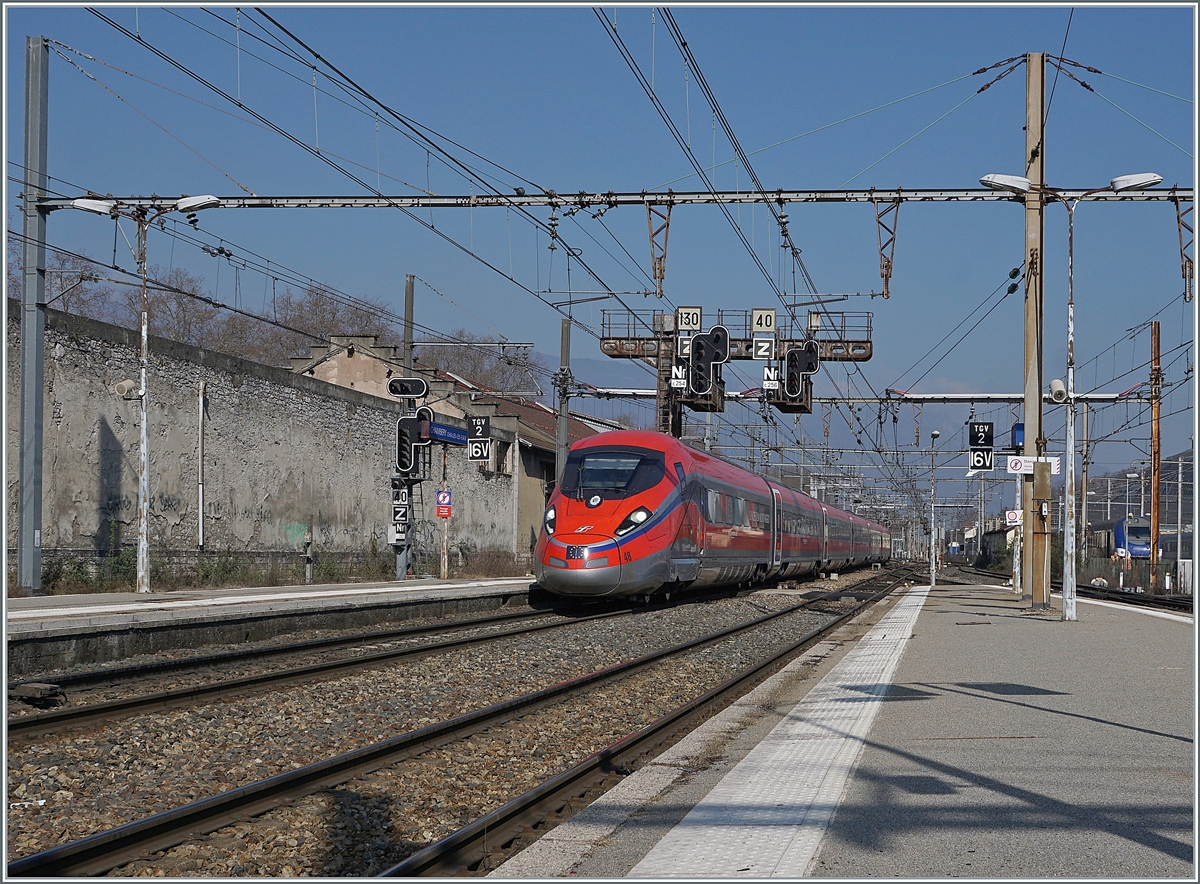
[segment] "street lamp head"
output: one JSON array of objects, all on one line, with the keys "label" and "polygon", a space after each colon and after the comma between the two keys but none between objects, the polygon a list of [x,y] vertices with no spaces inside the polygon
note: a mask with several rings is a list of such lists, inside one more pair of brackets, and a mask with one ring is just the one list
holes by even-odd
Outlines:
[{"label": "street lamp head", "polygon": [[1112,191],[1118,193],[1128,190],[1138,190],[1159,185],[1163,180],[1162,176],[1155,173],[1139,173],[1112,178],[1109,186]]},{"label": "street lamp head", "polygon": [[200,195],[191,197],[185,196],[180,198],[175,205],[176,210],[185,213],[195,212],[221,206],[221,201],[218,197],[211,195]]},{"label": "street lamp head", "polygon": [[82,210],[102,215],[110,215],[116,207],[116,202],[112,200],[81,198],[72,201],[72,207]]},{"label": "street lamp head", "polygon": [[940,435],[940,431],[936,430],[932,430],[930,435],[932,440],[936,441]]},{"label": "street lamp head", "polygon": [[996,190],[1002,190],[1018,194],[1028,193],[1032,187],[1030,180],[1020,176],[997,174],[988,174],[979,179],[983,186]]}]

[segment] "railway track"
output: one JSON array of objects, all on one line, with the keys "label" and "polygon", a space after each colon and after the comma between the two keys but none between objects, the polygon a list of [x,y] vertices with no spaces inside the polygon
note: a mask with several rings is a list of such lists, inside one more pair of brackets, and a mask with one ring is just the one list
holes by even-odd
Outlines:
[{"label": "railway track", "polygon": [[417,626],[376,630],[245,648],[215,653],[188,655],[123,666],[114,666],[28,678],[9,682],[7,687],[10,692],[20,686],[35,683],[51,683],[62,688],[85,688],[97,685],[125,682],[178,671],[196,671],[239,663],[260,661],[285,655],[319,652],[405,639],[415,639],[457,630],[497,625],[503,623],[550,616],[546,611],[530,610]]},{"label": "railway track", "polygon": [[645,760],[655,755],[786,665],[794,657],[891,592],[912,575],[905,571],[878,576],[855,587],[852,594],[859,602],[826,625],[813,630],[770,657],[748,667],[727,680],[667,713],[643,728],[596,753],[574,767],[550,779],[382,873],[380,877],[461,876],[478,872],[485,858],[499,863],[521,835],[532,835],[549,820],[560,822],[569,815],[569,809],[586,805],[585,796],[596,797]]},{"label": "railway track", "polygon": [[[26,737],[44,735],[148,712],[184,707],[192,704],[326,678],[338,677],[405,659],[414,659],[480,643],[629,614],[632,609],[622,608],[579,617],[517,627],[325,661],[148,693],[74,706],[42,713],[8,717],[8,735]],[[139,678],[186,669],[191,670],[235,661],[257,660],[281,654],[359,645],[400,637],[411,638],[445,631],[456,626],[466,630],[545,614],[536,612],[484,618],[443,626],[365,633],[353,638],[321,639],[243,652],[210,655],[185,661],[168,661],[118,669],[119,679]],[[78,684],[104,683],[105,669],[76,675],[67,683]]]},{"label": "railway track", "polygon": [[[149,863],[148,856],[234,823],[245,824],[252,818],[301,799],[433,751],[446,744],[463,741],[484,729],[531,727],[535,733],[547,730],[522,719],[548,715],[552,720],[563,702],[590,709],[586,691],[620,690],[611,686],[647,678],[666,659],[701,668],[707,665],[724,674],[728,665],[707,660],[706,655],[734,646],[739,638],[763,629],[782,628],[800,611],[813,609],[821,598],[805,598],[801,602],[763,616],[538,690],[484,707],[259,781],[254,782],[12,861],[7,868],[10,876],[97,874],[116,869],[136,858]],[[750,668],[759,673],[818,638],[822,631],[809,629],[800,641],[789,641],[787,649]],[[711,707],[730,687],[718,692],[706,691],[690,703],[693,714]],[[613,713],[626,715],[635,710],[614,708]],[[646,696],[657,696],[663,689],[651,688]],[[603,768],[611,753],[598,760]]]},{"label": "railway track", "polygon": [[[1144,607],[1162,610],[1188,612],[1193,611],[1193,597],[1185,595],[1160,595],[1147,593],[1115,590],[1096,587],[1089,584],[1076,584],[1076,594],[1081,597],[1111,601],[1132,606]],[[989,577],[994,580],[1008,579],[1003,575],[964,565],[955,565],[956,569],[977,575]],[[1061,593],[1063,585],[1061,581],[1052,581],[1051,589]]]}]

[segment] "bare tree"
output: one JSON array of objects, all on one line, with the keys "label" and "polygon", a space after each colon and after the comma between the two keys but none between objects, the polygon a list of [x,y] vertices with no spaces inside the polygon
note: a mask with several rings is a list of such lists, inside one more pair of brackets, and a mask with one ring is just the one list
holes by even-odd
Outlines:
[{"label": "bare tree", "polygon": [[395,345],[400,340],[392,321],[387,318],[388,308],[383,301],[359,298],[359,304],[349,304],[325,287],[316,285],[308,287],[298,295],[290,288],[275,297],[270,311],[256,314],[228,312],[214,328],[208,347],[265,364],[287,367],[291,356],[306,355],[313,344],[335,335],[375,335],[379,343]]},{"label": "bare tree", "polygon": [[[48,307],[64,312],[99,319],[109,319],[118,300],[115,289],[102,281],[99,274],[104,271],[83,257],[49,250],[46,259],[46,302]],[[23,251],[20,239],[11,229],[12,215],[7,239],[6,292],[8,297],[18,300],[22,298],[23,276]]]},{"label": "bare tree", "polygon": [[[424,344],[416,348],[417,357],[422,363],[459,376],[483,388],[501,392],[535,393],[539,388],[539,374],[543,380],[550,369],[540,354],[520,352],[511,347],[453,347]],[[492,341],[487,336],[475,334],[460,328],[449,333],[447,337],[451,340],[470,343]]]}]

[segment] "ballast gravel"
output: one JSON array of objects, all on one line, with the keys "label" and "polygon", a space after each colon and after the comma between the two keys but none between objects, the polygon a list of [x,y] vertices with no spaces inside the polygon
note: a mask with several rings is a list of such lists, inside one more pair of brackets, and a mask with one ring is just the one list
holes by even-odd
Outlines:
[{"label": "ballast gravel", "polygon": [[[240,699],[223,700],[28,741],[12,740],[8,746],[8,857],[12,860],[526,693],[798,603],[795,594],[763,592],[750,596],[679,606],[510,638],[342,677]],[[830,615],[802,610],[742,635],[675,657],[653,669],[560,702],[453,743],[116,870],[111,876],[336,876],[376,874],[628,734],[829,619]]]}]

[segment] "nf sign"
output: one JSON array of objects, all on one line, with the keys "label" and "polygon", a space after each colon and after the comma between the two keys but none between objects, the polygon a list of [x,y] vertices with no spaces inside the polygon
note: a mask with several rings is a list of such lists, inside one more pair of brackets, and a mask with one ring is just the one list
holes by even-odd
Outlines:
[{"label": "nf sign", "polygon": [[676,364],[671,366],[671,377],[669,383],[670,387],[676,389],[686,389],[687,385],[687,366],[683,364]]}]

